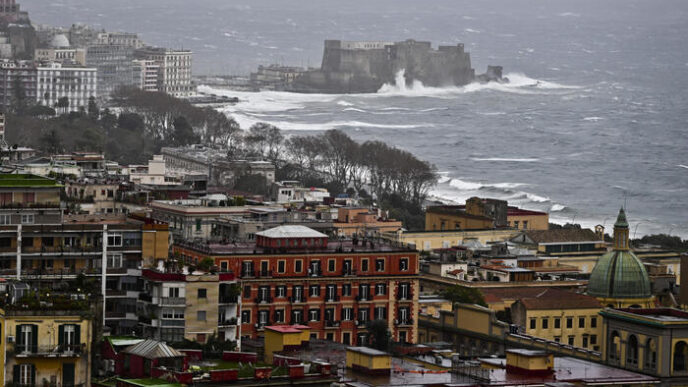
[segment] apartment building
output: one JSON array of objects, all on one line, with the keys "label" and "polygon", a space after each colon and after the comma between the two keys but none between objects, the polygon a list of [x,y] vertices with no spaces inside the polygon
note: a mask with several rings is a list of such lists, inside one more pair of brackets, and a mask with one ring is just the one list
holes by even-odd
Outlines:
[{"label": "apartment building", "polygon": [[353,345],[369,343],[367,323],[373,320],[386,320],[394,341],[417,343],[417,321],[419,285],[418,251],[378,241],[329,240],[326,235],[303,226],[282,226],[257,233],[255,242],[239,244],[197,244],[178,242],[172,249],[188,262],[196,262],[208,257],[213,259],[221,272],[233,272],[239,275],[242,287],[241,333],[244,337],[257,338],[263,336],[265,325],[302,324],[310,326],[312,337]]},{"label": "apartment building", "polygon": [[187,274],[155,271],[150,269],[143,269],[144,292],[139,295],[139,327],[144,337],[169,342],[179,342],[185,339],[205,343],[213,334],[222,340],[230,340],[240,343],[240,327],[238,323],[240,314],[240,288],[234,273],[204,274]]},{"label": "apartment building", "polygon": [[146,47],[136,50],[136,59],[150,60],[159,66],[158,91],[166,93],[176,97],[185,97],[190,96],[194,93],[194,88],[191,81],[192,71],[192,52],[188,50],[175,50],[166,48],[152,47]]},{"label": "apartment building", "polygon": [[87,108],[90,97],[97,97],[97,69],[92,67],[79,67],[75,65],[65,65],[57,63],[38,64],[36,76],[36,102],[49,107],[55,107],[60,100],[66,97],[68,100],[68,106],[64,108],[67,111],[77,111],[81,108]]},{"label": "apartment building", "polygon": [[68,309],[51,305],[57,299],[53,298],[42,306],[18,301],[18,305],[8,305],[4,317],[4,325],[2,335],[3,346],[7,347],[5,351],[6,359],[4,366],[4,383],[16,386],[35,386],[39,385],[64,386],[90,386],[91,376],[91,345],[93,338],[92,320],[88,316],[88,301],[73,301]]},{"label": "apartment building", "polygon": [[34,60],[42,62],[56,62],[64,64],[77,64],[82,66],[86,66],[86,50],[79,48],[39,48],[35,50]]},{"label": "apartment building", "polygon": [[111,95],[119,86],[131,86],[134,80],[133,75],[133,68],[134,50],[133,46],[110,44],[97,44],[86,47],[86,64],[97,69],[97,92],[99,96],[104,97]]},{"label": "apartment building", "polygon": [[138,281],[142,267],[155,265],[158,261],[167,259],[169,233],[167,225],[154,223],[151,219],[126,217],[122,215],[76,215],[64,216],[59,203],[62,186],[49,179],[31,175],[0,175],[0,278],[23,280],[36,286],[52,287],[55,282],[74,279],[80,274],[100,280],[105,298],[104,321],[115,333],[129,333],[137,326],[136,299],[141,288]]},{"label": "apartment building", "polygon": [[37,70],[31,61],[17,61],[7,59],[0,61],[0,102],[4,108],[11,106],[16,95],[15,91],[19,87],[24,93],[28,101],[35,101],[37,98]]},{"label": "apartment building", "polygon": [[132,66],[133,85],[144,91],[150,92],[154,92],[158,91],[159,76],[160,70],[160,66],[155,60],[146,60],[138,59],[132,61]]}]

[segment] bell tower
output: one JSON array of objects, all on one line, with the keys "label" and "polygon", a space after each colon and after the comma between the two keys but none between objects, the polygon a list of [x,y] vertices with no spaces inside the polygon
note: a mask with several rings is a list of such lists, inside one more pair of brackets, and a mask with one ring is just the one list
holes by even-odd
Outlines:
[{"label": "bell tower", "polygon": [[629,250],[629,226],[626,217],[625,212],[623,208],[621,208],[618,215],[617,219],[614,225],[614,250],[622,250],[626,251]]}]

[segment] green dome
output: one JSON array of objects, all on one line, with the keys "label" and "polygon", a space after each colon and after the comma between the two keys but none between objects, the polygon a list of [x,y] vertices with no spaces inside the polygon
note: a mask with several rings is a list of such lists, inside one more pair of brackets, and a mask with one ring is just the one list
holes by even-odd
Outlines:
[{"label": "green dome", "polygon": [[628,250],[615,250],[605,254],[600,258],[591,273],[587,290],[588,295],[600,298],[648,298],[652,296],[649,277],[642,262],[636,257],[634,253]]}]

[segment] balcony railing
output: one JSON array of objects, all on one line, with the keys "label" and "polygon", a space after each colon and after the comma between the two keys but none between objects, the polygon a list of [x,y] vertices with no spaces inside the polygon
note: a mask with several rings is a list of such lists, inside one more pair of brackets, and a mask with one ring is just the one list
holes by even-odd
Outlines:
[{"label": "balcony railing", "polygon": [[18,344],[14,346],[13,355],[19,357],[73,357],[80,356],[85,349],[85,344],[75,344],[69,345],[69,344],[46,346],[22,345]]},{"label": "balcony railing", "polygon": [[271,303],[272,301],[272,297],[268,296],[262,296],[264,297],[258,296],[260,297],[256,297],[254,301],[256,303]]},{"label": "balcony railing", "polygon": [[329,328],[339,327],[341,324],[341,322],[340,321],[330,320],[326,320],[325,322],[325,326]]},{"label": "balcony railing", "polygon": [[365,301],[371,301],[372,299],[373,298],[369,295],[360,295],[356,296],[356,301],[360,301],[358,302]]},{"label": "balcony railing", "polygon": [[330,296],[331,295],[326,295],[325,300],[327,302],[337,302],[341,299],[340,298],[338,295],[334,295]]},{"label": "balcony railing", "polygon": [[219,299],[219,303],[226,303],[233,304],[238,303],[238,296],[220,296]]},{"label": "balcony railing", "polygon": [[356,270],[344,268],[342,271],[342,275],[345,276],[356,276]]},{"label": "balcony railing", "polygon": [[160,305],[185,305],[186,302],[185,298],[177,297],[161,297],[160,300]]},{"label": "balcony railing", "polygon": [[165,327],[184,327],[185,325],[185,320],[181,319],[161,319],[160,321],[162,326]]},{"label": "balcony railing", "polygon": [[405,319],[397,320],[395,320],[395,325],[402,326],[412,326],[413,324],[413,319],[409,318]]},{"label": "balcony railing", "polygon": [[235,318],[232,318],[228,319],[219,319],[218,322],[218,326],[233,326],[237,325],[237,319]]},{"label": "balcony railing", "polygon": [[304,296],[299,297],[293,296],[289,298],[289,299],[291,303],[305,303],[306,301],[306,297]]}]

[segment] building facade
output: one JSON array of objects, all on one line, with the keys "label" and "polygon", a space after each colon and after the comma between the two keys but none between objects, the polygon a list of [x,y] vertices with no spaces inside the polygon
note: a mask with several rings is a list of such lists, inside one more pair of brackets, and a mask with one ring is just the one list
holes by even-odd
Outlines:
[{"label": "building facade", "polygon": [[112,94],[119,86],[131,86],[134,81],[133,70],[134,48],[126,45],[104,44],[87,46],[86,53],[86,64],[97,69],[97,92],[99,96],[106,97]]},{"label": "building facade", "polygon": [[137,49],[136,54],[137,59],[148,60],[152,61],[159,66],[158,85],[158,91],[166,93],[176,97],[186,97],[191,96],[194,92],[194,88],[191,81],[192,73],[192,52],[188,50],[174,50],[165,48],[149,47]]},{"label": "building facade", "polygon": [[369,339],[367,323],[374,320],[385,320],[394,341],[417,343],[417,321],[419,288],[418,251],[381,242],[328,241],[328,236],[302,226],[281,226],[257,234],[255,243],[224,245],[199,245],[179,243],[173,247],[183,260],[195,262],[208,257],[213,259],[221,272],[230,271],[238,274],[242,285],[241,333],[253,339],[264,335],[264,326],[284,324],[301,324],[310,326],[312,337],[353,345],[366,344]]},{"label": "building facade", "polygon": [[233,273],[207,274],[195,274],[165,273],[149,269],[143,269],[144,292],[139,297],[140,328],[144,337],[170,342],[179,342],[186,339],[204,343],[214,334],[221,340],[236,341],[239,346],[241,337],[239,319],[241,309],[238,283]]},{"label": "building facade", "polygon": [[39,103],[49,107],[57,107],[58,102],[63,98],[68,98],[68,106],[62,108],[66,111],[77,111],[81,108],[87,109],[90,97],[97,97],[97,69],[92,67],[78,67],[71,65],[64,65],[57,63],[51,63],[37,66],[37,72],[36,101]]}]

